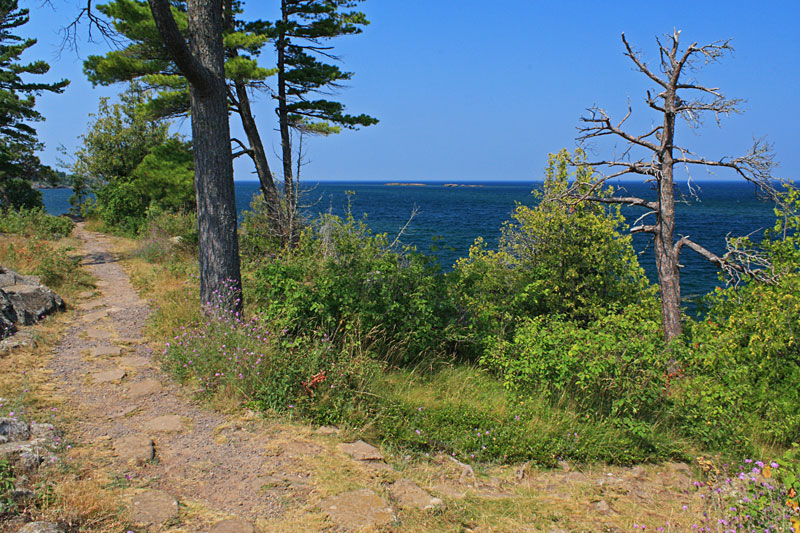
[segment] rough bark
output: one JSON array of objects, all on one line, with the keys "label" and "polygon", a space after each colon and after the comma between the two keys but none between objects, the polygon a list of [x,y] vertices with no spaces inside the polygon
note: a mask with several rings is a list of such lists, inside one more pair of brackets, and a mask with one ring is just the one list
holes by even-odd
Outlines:
[{"label": "rough bark", "polygon": [[190,82],[192,128],[199,237],[200,293],[202,305],[210,310],[219,304],[224,311],[240,311],[242,307],[240,263],[237,233],[237,223],[228,116],[228,103],[224,67],[224,51],[222,38],[223,20],[222,0],[188,0],[189,46],[183,39],[172,16],[168,0],[149,0],[151,11],[162,39],[181,72]]},{"label": "rough bark", "polygon": [[295,197],[293,190],[294,185],[292,163],[292,153],[288,107],[288,100],[286,78],[286,67],[285,58],[288,39],[286,32],[289,22],[288,9],[286,0],[281,0],[281,17],[282,25],[277,42],[278,94],[278,109],[282,154],[282,162],[284,178],[284,196],[286,200],[286,220],[292,220],[294,212],[291,199]]}]

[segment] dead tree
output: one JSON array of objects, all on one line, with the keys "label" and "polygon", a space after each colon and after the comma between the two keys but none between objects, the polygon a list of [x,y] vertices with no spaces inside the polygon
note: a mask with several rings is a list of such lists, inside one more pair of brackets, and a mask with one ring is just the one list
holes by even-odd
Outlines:
[{"label": "dead tree", "polygon": [[[681,335],[680,254],[684,247],[691,249],[724,270],[748,273],[748,265],[736,261],[737,255],[731,252],[720,257],[694,241],[687,235],[677,236],[675,232],[675,168],[680,165],[688,169],[695,165],[726,168],[773,198],[777,192],[771,172],[774,164],[770,146],[762,140],[755,140],[749,154],[735,158],[707,159],[673,143],[679,117],[692,128],[700,126],[704,113],[713,113],[718,124],[721,116],[737,112],[741,100],[725,98],[718,88],[708,87],[684,78],[699,67],[717,60],[732,49],[729,41],[718,41],[702,46],[694,43],[683,49],[679,45],[679,32],[675,31],[663,40],[657,39],[661,68],[653,69],[631,47],[622,33],[625,54],[634,64],[637,70],[649,78],[655,85],[655,91],[647,90],[645,103],[662,116],[661,124],[642,134],[630,133],[624,125],[631,114],[630,104],[626,116],[614,123],[606,111],[598,107],[588,108],[588,115],[581,118],[578,140],[582,143],[607,136],[623,141],[625,147],[620,157],[586,163],[601,173],[601,180],[587,193],[570,192],[571,201],[589,201],[628,205],[647,210],[631,227],[631,233],[652,234],[661,303],[664,335],[667,342]],[[593,192],[609,179],[628,174],[640,175],[645,182],[652,184],[656,197],[652,200],[627,196],[600,197]]]}]

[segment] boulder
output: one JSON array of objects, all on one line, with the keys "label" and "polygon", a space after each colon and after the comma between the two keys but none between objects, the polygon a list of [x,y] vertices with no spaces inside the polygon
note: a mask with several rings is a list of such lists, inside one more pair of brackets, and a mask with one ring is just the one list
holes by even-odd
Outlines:
[{"label": "boulder", "polygon": [[179,506],[177,500],[166,492],[155,490],[151,490],[137,495],[132,499],[130,510],[131,518],[133,522],[147,526],[160,526],[178,518],[179,514]]},{"label": "boulder", "polygon": [[440,498],[433,497],[417,485],[411,480],[402,478],[391,485],[390,492],[391,497],[401,509],[406,509],[429,510],[442,508],[445,504]]},{"label": "boulder", "polygon": [[0,436],[4,436],[7,442],[12,442],[27,441],[31,436],[31,431],[30,427],[26,422],[12,418],[2,417],[4,418],[0,418]]},{"label": "boulder", "polygon": [[14,324],[14,320],[16,316],[13,306],[5,294],[0,289],[0,340],[15,333],[16,332],[16,328]]},{"label": "boulder", "polygon": [[14,271],[5,267],[0,266],[0,289],[14,285],[32,285],[36,286],[41,285],[40,277],[35,276],[27,276],[21,275]]},{"label": "boulder", "polygon": [[47,287],[39,285],[27,285],[18,284],[6,286],[1,289],[13,307],[15,324],[32,325],[45,316],[66,308],[64,302],[57,294]]},{"label": "boulder", "polygon": [[63,533],[64,531],[57,523],[38,521],[36,522],[31,522],[23,526],[18,533]]}]

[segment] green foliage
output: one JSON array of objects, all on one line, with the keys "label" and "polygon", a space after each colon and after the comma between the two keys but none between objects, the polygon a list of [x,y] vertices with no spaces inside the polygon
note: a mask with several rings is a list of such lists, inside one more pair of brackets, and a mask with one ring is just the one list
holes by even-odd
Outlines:
[{"label": "green foliage", "polygon": [[18,234],[30,237],[36,237],[44,239],[51,239],[68,236],[74,227],[74,223],[66,217],[58,217],[47,214],[42,208],[38,207],[33,209],[7,210],[0,219],[0,233]]},{"label": "green foliage", "polygon": [[149,154],[145,156],[132,173],[132,177],[142,196],[149,199],[149,207],[166,211],[180,211],[193,210],[195,203],[194,178],[194,164],[191,143],[185,142],[177,138],[170,138],[163,143],[152,148]]},{"label": "green foliage", "polygon": [[29,22],[28,9],[19,9],[17,0],[0,0],[0,207],[33,207],[39,204],[29,188],[22,188],[20,180],[36,180],[45,174],[52,175],[52,170],[42,164],[33,153],[41,147],[35,130],[31,123],[44,120],[41,114],[35,109],[36,97],[44,91],[56,93],[61,93],[69,82],[65,80],[52,84],[40,82],[26,81],[29,75],[43,75],[49,71],[49,66],[44,60],[37,60],[27,64],[20,63],[21,56],[36,43],[36,39],[19,37],[11,32]]},{"label": "green foliage", "polygon": [[3,185],[3,193],[5,197],[3,204],[8,208],[15,209],[32,209],[43,206],[41,192],[34,188],[29,181],[19,178],[13,178],[5,181]]},{"label": "green foliage", "polygon": [[16,503],[13,497],[13,492],[15,488],[16,477],[11,466],[6,459],[0,459],[0,516],[16,511]]},{"label": "green foliage", "polygon": [[[566,204],[564,198],[570,179],[576,180],[583,191],[596,185],[590,169],[581,165],[570,175],[569,160],[582,161],[584,157],[579,150],[572,158],[566,150],[550,155],[543,191],[537,193],[539,204],[534,208],[518,205],[510,221],[504,225],[497,250],[489,250],[480,237],[471,248],[468,257],[460,260],[455,267],[458,279],[456,290],[461,306],[470,312],[472,335],[480,339],[485,339],[507,330],[509,336],[516,320],[551,314],[558,314],[585,324],[639,301],[647,305],[654,301],[654,293],[639,265],[628,234],[623,235],[624,221],[618,209],[608,209],[594,203]],[[610,192],[599,190],[595,194],[604,195]]]},{"label": "green foliage", "polygon": [[[76,162],[73,169],[82,188],[88,182],[95,193],[94,210],[109,230],[131,235],[135,235],[146,221],[148,209],[180,211],[194,209],[193,160],[190,144],[177,137],[168,135],[168,123],[150,119],[144,106],[148,98],[146,90],[140,84],[132,83],[129,90],[122,94],[119,103],[111,104],[107,98],[101,98],[98,111],[88,133],[82,136],[83,145],[76,154]],[[74,203],[80,204],[78,197]]]},{"label": "green foliage", "polygon": [[270,320],[282,320],[292,332],[300,332],[310,328],[324,332],[335,339],[354,335],[367,345],[374,344],[373,351],[394,362],[406,362],[439,353],[446,348],[448,325],[455,313],[438,267],[425,257],[408,248],[396,251],[389,247],[385,234],[372,235],[364,224],[349,217],[345,220],[326,214],[303,234],[296,247],[264,262],[254,271],[255,285],[253,293],[256,307]]},{"label": "green foliage", "polygon": [[[103,56],[90,56],[84,63],[84,71],[91,82],[96,85],[107,85],[135,79],[153,92],[142,107],[150,118],[162,118],[173,117],[187,114],[190,106],[189,87],[163,46],[147,2],[142,0],[114,0],[106,4],[99,5],[98,9],[110,19],[114,28],[131,43],[123,49],[112,51]],[[257,59],[263,47],[267,44],[269,37],[246,30],[240,21],[234,20],[234,28],[227,30],[224,36],[224,44],[227,50],[225,68],[227,78],[233,81],[256,84],[272,76],[276,70],[259,66]],[[187,18],[185,1],[172,2],[172,14],[180,31],[185,33],[187,29]],[[233,16],[240,15],[240,9],[235,5]]]},{"label": "green foliage", "polygon": [[632,305],[616,313],[609,313],[587,325],[555,315],[539,316],[520,322],[511,340],[496,339],[496,343],[480,362],[500,376],[507,390],[520,397],[545,396],[556,402],[565,397],[570,398],[570,406],[582,413],[591,413],[594,417],[611,419],[616,424],[645,439],[650,435],[652,426],[670,410],[669,385],[670,363],[678,354],[676,345],[669,352],[664,345],[657,306],[645,307]]},{"label": "green foliage", "polygon": [[146,211],[147,205],[145,197],[136,183],[125,181],[112,181],[95,190],[96,202],[94,209],[108,230],[120,232],[129,235],[135,235],[146,220]]},{"label": "green foliage", "polygon": [[178,336],[166,346],[163,356],[165,366],[182,379],[192,379],[201,385],[207,394],[235,395],[241,400],[258,409],[289,413],[305,414],[327,423],[338,422],[342,414],[359,401],[360,395],[373,376],[381,370],[381,365],[370,358],[350,352],[347,346],[335,347],[327,336],[310,333],[298,336],[288,336],[275,324],[259,319],[244,321],[238,316],[221,311],[190,329],[183,328]]},{"label": "green foliage", "polygon": [[283,71],[281,76],[286,85],[284,97],[289,125],[308,123],[330,123],[351,129],[376,124],[378,120],[365,114],[357,115],[346,114],[344,105],[339,102],[323,99],[313,99],[308,95],[323,93],[330,88],[339,86],[352,78],[353,72],[343,72],[337,65],[324,62],[331,57],[327,48],[320,48],[320,43],[336,37],[359,34],[364,26],[370,24],[363,12],[346,10],[355,6],[362,0],[314,0],[310,1],[282,0],[282,19],[272,23],[257,21],[243,25],[247,30],[257,35],[266,35],[274,39]]},{"label": "green foliage", "polygon": [[764,239],[758,244],[740,239],[739,246],[753,254],[765,255],[779,280],[773,283],[763,283],[747,279],[741,284],[716,291],[706,299],[709,310],[706,319],[694,325],[691,334],[694,350],[686,369],[689,379],[682,405],[684,418],[692,431],[701,435],[706,442],[715,445],[752,439],[770,444],[787,445],[800,433],[800,390],[797,385],[800,381],[800,235],[800,192],[789,188],[783,200],[785,208],[776,212],[776,225],[765,233]]},{"label": "green foliage", "polygon": [[78,267],[80,259],[70,254],[75,250],[68,246],[55,246],[51,243],[35,236],[20,244],[9,243],[4,261],[12,268],[22,273],[35,275],[41,278],[42,283],[55,290],[66,288],[73,289],[82,283],[84,277]]}]

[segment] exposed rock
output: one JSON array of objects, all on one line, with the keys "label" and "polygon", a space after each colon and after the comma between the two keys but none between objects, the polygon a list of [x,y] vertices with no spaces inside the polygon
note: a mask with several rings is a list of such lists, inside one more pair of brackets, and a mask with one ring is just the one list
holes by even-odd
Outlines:
[{"label": "exposed rock", "polygon": [[148,437],[141,434],[132,434],[120,438],[114,441],[113,448],[116,455],[124,462],[142,463],[153,459],[155,455],[153,441]]},{"label": "exposed rock", "polygon": [[281,453],[288,457],[311,457],[319,455],[323,450],[320,446],[310,442],[297,440],[291,440],[281,446]]},{"label": "exposed rock", "polygon": [[161,383],[157,380],[153,379],[146,379],[135,383],[131,383],[128,388],[128,395],[134,398],[137,398],[160,392],[162,389]]},{"label": "exposed rock", "polygon": [[101,309],[101,310],[90,312],[86,314],[81,317],[83,321],[92,323],[107,317],[109,313],[109,309]]},{"label": "exposed rock", "polygon": [[10,337],[0,340],[0,356],[6,355],[17,349],[29,347],[34,348],[38,345],[29,331],[18,331],[15,326],[16,334]]},{"label": "exposed rock", "polygon": [[138,524],[149,526],[159,526],[177,518],[179,513],[179,508],[177,500],[173,497],[165,492],[156,490],[152,490],[137,495],[132,499],[130,511],[132,521]]},{"label": "exposed rock", "polygon": [[320,426],[315,432],[321,435],[334,435],[339,433],[341,431],[335,426]]},{"label": "exposed rock", "polygon": [[393,512],[379,496],[369,489],[362,489],[331,497],[320,502],[319,507],[337,526],[347,531],[351,531],[369,527],[377,527],[389,524],[394,520]]},{"label": "exposed rock", "polygon": [[53,441],[57,438],[58,432],[56,428],[52,424],[46,423],[38,423],[34,421],[30,426],[30,434],[32,438],[43,439]]},{"label": "exposed rock", "polygon": [[105,383],[117,382],[123,380],[127,374],[123,369],[117,368],[101,372],[94,373],[92,376],[93,382],[98,384]]},{"label": "exposed rock", "polygon": [[17,324],[28,325],[34,324],[43,317],[65,308],[64,302],[57,294],[47,287],[39,285],[26,285],[18,284],[3,287],[2,291],[13,306],[15,316],[13,321]]},{"label": "exposed rock", "polygon": [[209,531],[209,533],[255,533],[254,525],[246,521],[238,519],[228,519],[216,523]]},{"label": "exposed rock", "polygon": [[108,330],[97,328],[90,328],[86,330],[86,332],[88,337],[93,339],[100,340],[108,340],[113,337],[113,333]]},{"label": "exposed rock", "polygon": [[342,443],[338,445],[338,449],[349,456],[358,461],[382,461],[383,457],[379,449],[361,440],[350,443]]},{"label": "exposed rock", "polygon": [[38,521],[25,524],[20,530],[19,528],[18,533],[64,533],[64,531],[57,523]]},{"label": "exposed rock", "polygon": [[1,290],[0,292],[0,339],[4,338],[16,332],[16,327],[14,324],[15,316],[16,316],[11,302]]},{"label": "exposed rock", "polygon": [[24,442],[10,442],[5,444],[0,444],[0,460],[4,460],[9,463],[17,474],[22,474],[35,471],[44,460],[44,456],[46,452],[41,446]]},{"label": "exposed rock", "polygon": [[400,479],[391,485],[390,492],[391,497],[398,505],[402,509],[413,509],[426,510],[435,509],[443,507],[444,503],[441,499],[432,496],[418,486],[412,481],[408,479]]},{"label": "exposed rock", "polygon": [[31,429],[28,423],[17,419],[4,417],[5,418],[0,418],[0,436],[4,436],[7,442],[27,441],[31,436]]},{"label": "exposed rock", "polygon": [[35,276],[25,276],[5,267],[0,266],[0,289],[14,285],[41,285],[41,281],[39,277]]},{"label": "exposed rock", "polygon": [[85,311],[89,311],[103,306],[104,305],[100,300],[96,300],[77,304],[74,308]]},{"label": "exposed rock", "polygon": [[145,422],[143,426],[145,430],[156,432],[175,432],[183,429],[183,423],[182,418],[178,415],[164,415]]},{"label": "exposed rock", "polygon": [[121,354],[121,347],[108,344],[102,344],[104,345],[97,346],[90,349],[90,357],[100,357],[117,356]]},{"label": "exposed rock", "polygon": [[593,510],[599,514],[607,515],[614,512],[608,503],[604,500],[600,500],[592,504]]}]

